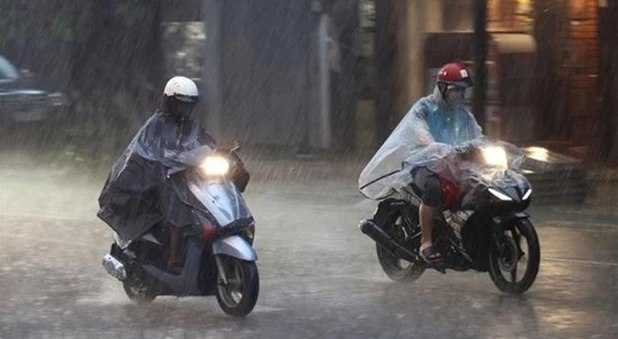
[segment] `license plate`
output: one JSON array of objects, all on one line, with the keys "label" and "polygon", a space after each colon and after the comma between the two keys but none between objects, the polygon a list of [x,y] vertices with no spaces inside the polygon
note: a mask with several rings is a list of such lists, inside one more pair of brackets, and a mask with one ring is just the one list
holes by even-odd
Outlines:
[{"label": "license plate", "polygon": [[29,112],[21,112],[13,113],[13,119],[18,122],[23,122],[34,121],[43,120],[45,116],[43,111],[33,111]]}]

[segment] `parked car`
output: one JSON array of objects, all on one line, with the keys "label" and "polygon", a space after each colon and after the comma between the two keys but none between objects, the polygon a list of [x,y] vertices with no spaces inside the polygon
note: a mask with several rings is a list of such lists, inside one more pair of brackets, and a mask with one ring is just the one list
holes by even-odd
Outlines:
[{"label": "parked car", "polygon": [[65,111],[66,105],[66,101],[65,97],[62,93],[49,91],[38,88],[34,85],[33,76],[29,71],[25,70],[20,71],[7,59],[0,55],[0,124],[5,127],[10,125],[37,122],[47,122],[58,117]]}]

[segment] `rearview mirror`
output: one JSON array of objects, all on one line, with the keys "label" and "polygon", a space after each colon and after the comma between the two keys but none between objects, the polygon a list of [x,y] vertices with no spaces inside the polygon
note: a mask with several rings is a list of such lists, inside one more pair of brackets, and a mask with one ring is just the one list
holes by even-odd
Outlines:
[{"label": "rearview mirror", "polygon": [[237,152],[241,150],[242,149],[242,145],[236,140],[234,143],[234,146],[231,151],[233,154],[233,152]]}]

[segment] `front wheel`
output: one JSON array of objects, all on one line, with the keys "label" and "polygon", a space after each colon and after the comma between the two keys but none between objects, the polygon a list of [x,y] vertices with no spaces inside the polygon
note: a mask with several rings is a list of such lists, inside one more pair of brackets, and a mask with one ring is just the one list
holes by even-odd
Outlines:
[{"label": "front wheel", "polygon": [[[521,294],[528,290],[534,282],[538,273],[540,262],[540,246],[538,237],[533,225],[528,219],[521,219],[512,221],[512,224],[505,227],[499,246],[494,246],[489,252],[489,273],[491,278],[494,283],[501,291],[512,294]],[[519,274],[520,279],[518,279],[519,265],[522,265],[523,275]],[[526,246],[521,246],[524,241]]]},{"label": "front wheel", "polygon": [[222,279],[220,271],[218,275],[218,285],[216,297],[220,306],[225,313],[234,316],[243,317],[249,314],[253,309],[257,301],[259,292],[259,279],[258,270],[255,262],[245,261],[235,258],[221,255],[217,257],[221,264],[219,267],[222,269],[226,282]]}]

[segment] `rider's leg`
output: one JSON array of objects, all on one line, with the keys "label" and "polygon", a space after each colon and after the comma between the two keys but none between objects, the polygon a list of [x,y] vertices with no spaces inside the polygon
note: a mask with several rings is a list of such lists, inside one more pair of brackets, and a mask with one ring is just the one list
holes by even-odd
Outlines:
[{"label": "rider's leg", "polygon": [[433,221],[435,217],[435,207],[430,206],[422,202],[419,207],[419,212],[421,232],[421,251],[432,244],[432,235]]},{"label": "rider's leg", "polygon": [[415,184],[420,188],[422,201],[419,207],[419,219],[421,231],[421,244],[419,251],[425,260],[430,261],[440,260],[442,256],[432,245],[432,236],[433,224],[436,214],[440,207],[442,195],[441,194],[441,184],[439,178],[434,174],[426,169],[422,169],[414,174]]}]

